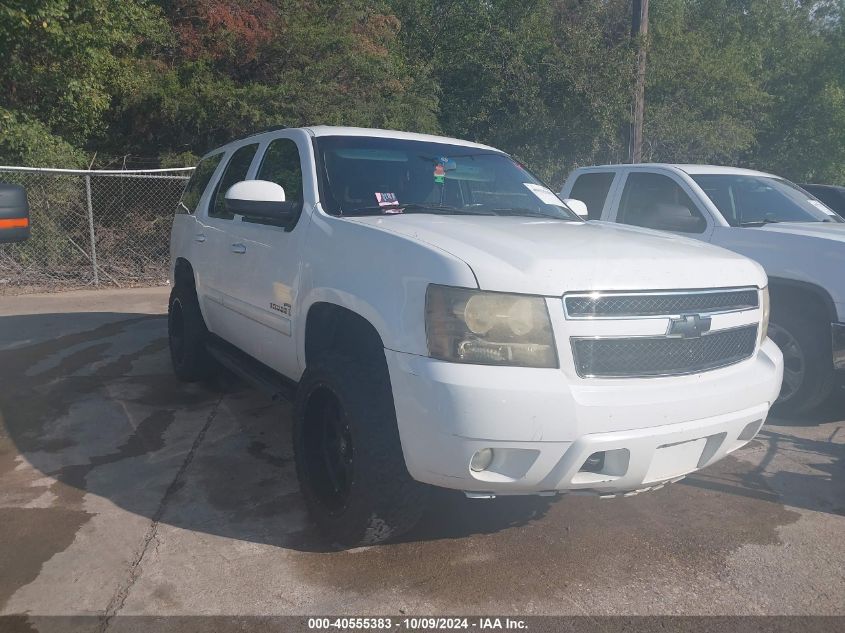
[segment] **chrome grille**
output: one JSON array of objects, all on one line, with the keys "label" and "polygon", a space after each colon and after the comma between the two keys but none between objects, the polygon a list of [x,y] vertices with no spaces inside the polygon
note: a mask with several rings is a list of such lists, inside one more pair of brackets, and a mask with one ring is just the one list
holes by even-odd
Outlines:
[{"label": "chrome grille", "polygon": [[637,293],[597,293],[570,295],[565,298],[566,313],[568,318],[602,318],[664,316],[679,315],[687,313],[716,313],[758,308],[758,292],[755,288],[720,291],[700,291]]},{"label": "chrome grille", "polygon": [[726,366],[745,360],[752,355],[756,346],[758,325],[754,324],[710,333],[698,338],[649,337],[575,338],[571,339],[576,370],[580,377],[645,377],[690,374]]}]

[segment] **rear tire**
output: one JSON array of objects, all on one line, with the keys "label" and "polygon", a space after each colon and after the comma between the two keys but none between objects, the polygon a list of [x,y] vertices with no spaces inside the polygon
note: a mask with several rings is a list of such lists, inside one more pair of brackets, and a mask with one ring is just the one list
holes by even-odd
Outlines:
[{"label": "rear tire", "polygon": [[177,283],[171,291],[168,314],[168,335],[171,360],[174,372],[179,379],[185,382],[194,382],[206,379],[213,373],[214,364],[205,346],[208,336],[208,331],[202,316],[194,287]]},{"label": "rear tire", "polygon": [[406,468],[400,442],[388,372],[382,358],[354,360],[338,353],[326,353],[309,365],[300,383],[297,398],[294,427],[294,447],[297,473],[306,505],[319,530],[333,543],[351,547],[374,544],[395,538],[414,527],[423,514],[428,487],[412,479]]},{"label": "rear tire", "polygon": [[836,384],[832,358],[830,331],[823,319],[815,317],[813,313],[799,314],[793,310],[786,309],[773,314],[769,329],[769,336],[778,346],[784,354],[784,380],[780,395],[774,406],[775,414],[789,414],[805,412],[815,408],[824,403],[833,392]]}]

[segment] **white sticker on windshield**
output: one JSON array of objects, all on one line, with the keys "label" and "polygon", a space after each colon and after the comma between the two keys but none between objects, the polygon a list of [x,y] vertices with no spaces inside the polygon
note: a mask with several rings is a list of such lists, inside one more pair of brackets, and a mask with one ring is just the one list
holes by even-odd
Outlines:
[{"label": "white sticker on windshield", "polygon": [[831,216],[835,216],[837,214],[822,203],[816,200],[808,199],[808,202],[818,209],[826,214]]},{"label": "white sticker on windshield", "polygon": [[544,186],[531,183],[523,183],[523,185],[545,204],[555,205],[556,206],[565,207],[564,203],[549,189]]}]

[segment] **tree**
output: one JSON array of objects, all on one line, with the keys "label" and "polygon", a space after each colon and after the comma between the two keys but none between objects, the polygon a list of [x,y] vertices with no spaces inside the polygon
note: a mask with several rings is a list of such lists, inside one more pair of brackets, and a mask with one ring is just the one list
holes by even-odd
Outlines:
[{"label": "tree", "polygon": [[762,81],[765,88],[773,97],[769,113],[761,122],[758,133],[758,147],[747,159],[749,164],[778,173],[798,182],[812,181],[845,184],[845,23],[845,3],[837,0],[788,4],[763,5],[760,17],[761,27],[760,39],[769,44],[763,56]]},{"label": "tree", "polygon": [[401,39],[420,64],[427,64],[440,89],[438,118],[444,133],[494,144],[515,154],[549,180],[559,182],[571,166],[620,156],[623,148],[622,131],[628,101],[631,52],[627,36],[626,0],[590,3],[573,0],[532,0],[518,3],[502,0],[433,1],[394,0],[393,6],[402,23]]},{"label": "tree", "polygon": [[4,162],[23,163],[54,161],[61,167],[82,162],[82,148],[88,141],[104,131],[104,120],[115,92],[128,89],[133,84],[139,57],[161,40],[161,32],[167,30],[157,9],[143,1],[113,2],[106,0],[15,0],[0,4],[0,99],[0,157]]},{"label": "tree", "polygon": [[230,139],[270,125],[343,124],[431,131],[437,129],[435,113],[437,92],[425,69],[407,61],[397,39],[399,21],[383,6],[362,0],[339,3],[324,0],[251,3],[243,0],[182,0],[162,5],[176,34],[176,47],[160,60],[141,91],[123,96],[116,104],[112,125],[113,137],[122,143],[112,149],[147,154],[193,151],[200,153]]},{"label": "tree", "polygon": [[[185,164],[212,147],[265,126],[331,123],[436,132],[493,144],[510,152],[556,186],[573,166],[626,160],[636,53],[629,38],[631,0],[347,0],[27,0],[14,0],[0,4],[0,161],[67,166],[81,165],[89,155],[159,157],[164,164]],[[644,135],[646,160],[709,162],[755,166],[795,178],[845,182],[845,0],[657,0],[651,2]]]}]

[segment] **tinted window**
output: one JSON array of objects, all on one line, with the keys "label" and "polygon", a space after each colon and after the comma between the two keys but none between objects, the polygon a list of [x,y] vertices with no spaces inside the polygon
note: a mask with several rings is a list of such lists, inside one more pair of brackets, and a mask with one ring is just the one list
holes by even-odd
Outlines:
[{"label": "tinted window", "polygon": [[292,202],[297,202],[301,211],[303,199],[303,182],[299,151],[295,142],[289,139],[274,139],[269,145],[262,159],[256,178],[262,180],[273,182],[282,186],[285,192],[285,200]]},{"label": "tinted window", "polygon": [[665,175],[640,172],[633,172],[628,175],[621,199],[617,222],[660,230],[693,233],[702,232],[706,227],[706,221],[684,190],[671,178]]},{"label": "tinted window", "polygon": [[196,167],[190,179],[187,184],[182,196],[180,202],[188,213],[193,213],[215,170],[223,157],[223,153],[219,153],[202,160]]},{"label": "tinted window", "polygon": [[588,210],[588,219],[593,220],[600,219],[603,207],[609,190],[614,178],[614,173],[600,172],[602,173],[589,172],[578,176],[570,193],[569,197],[584,202]]},{"label": "tinted window", "polygon": [[730,174],[704,174],[691,176],[704,191],[731,226],[752,226],[772,222],[839,222],[840,218],[832,211],[816,200],[809,198],[806,192],[788,181],[769,176]]},{"label": "tinted window", "polygon": [[209,216],[224,219],[232,219],[234,215],[226,211],[224,201],[225,193],[232,185],[245,179],[258,145],[252,144],[240,148],[236,150],[229,161],[223,174],[219,180],[209,206]]}]

